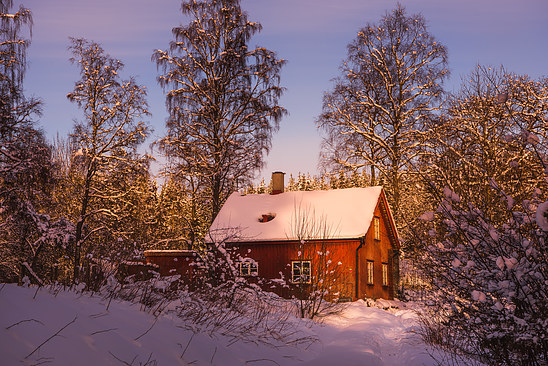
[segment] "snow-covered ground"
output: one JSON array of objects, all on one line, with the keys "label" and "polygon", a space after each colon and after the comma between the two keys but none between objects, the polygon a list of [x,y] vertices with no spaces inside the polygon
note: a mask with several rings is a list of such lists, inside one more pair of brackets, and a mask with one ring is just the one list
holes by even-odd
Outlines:
[{"label": "snow-covered ground", "polygon": [[243,341],[219,334],[194,333],[188,325],[168,311],[157,317],[142,311],[140,305],[116,300],[109,301],[90,294],[62,291],[56,294],[46,288],[22,287],[12,284],[0,284],[0,364],[5,365],[184,365],[335,365],[340,366],[363,365],[436,365],[435,361],[428,355],[428,348],[414,331],[416,324],[414,312],[397,302],[399,309],[392,308],[386,311],[376,307],[368,307],[364,301],[358,301],[350,304],[341,315],[328,317],[320,324],[307,320],[289,318],[296,330],[306,337],[317,338],[315,342],[283,346],[275,342],[270,344],[249,340]]}]

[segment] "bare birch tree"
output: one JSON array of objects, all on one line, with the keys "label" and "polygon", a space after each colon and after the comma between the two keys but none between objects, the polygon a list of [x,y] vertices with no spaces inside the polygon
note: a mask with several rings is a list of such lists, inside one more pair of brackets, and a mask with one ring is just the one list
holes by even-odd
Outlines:
[{"label": "bare birch tree", "polygon": [[369,24],[358,32],[357,38],[348,47],[348,56],[341,67],[341,76],[337,79],[333,90],[324,95],[323,112],[316,123],[326,132],[323,147],[323,161],[329,165],[354,170],[370,166],[373,182],[377,179],[376,169],[385,183],[396,221],[400,223],[402,184],[419,152],[423,124],[427,117],[438,109],[442,94],[441,84],[448,74],[446,48],[429,33],[424,18],[420,15],[408,16],[401,5],[388,14],[377,24]]},{"label": "bare birch tree", "polygon": [[226,0],[204,1],[182,1],[181,12],[191,20],[187,25],[173,28],[174,39],[171,43],[169,51],[157,50],[152,57],[163,72],[158,79],[161,86],[169,90],[167,94],[167,106],[170,114],[167,124],[167,135],[159,141],[160,148],[174,164],[172,171],[180,176],[197,178],[201,196],[205,197],[209,212],[208,220],[212,222],[227,196],[238,187],[243,187],[263,165],[263,155],[269,151],[272,133],[278,128],[278,123],[285,111],[277,102],[283,91],[279,84],[279,73],[285,61],[277,58],[274,52],[262,47],[253,48],[248,46],[250,38],[261,30],[261,24],[248,20],[246,12],[242,11],[239,0]]},{"label": "bare birch tree", "polygon": [[75,163],[81,178],[74,197],[78,200],[78,208],[75,217],[76,226],[74,260],[74,277],[77,277],[80,264],[80,249],[93,234],[109,228],[101,222],[93,228],[85,225],[90,219],[99,215],[115,218],[124,211],[116,210],[114,206],[103,204],[109,200],[122,200],[126,197],[127,191],[114,192],[105,188],[110,173],[122,174],[135,165],[147,163],[139,160],[136,150],[137,146],[144,141],[148,133],[148,128],[142,120],[148,113],[144,87],[137,85],[133,79],[121,80],[119,74],[123,67],[121,62],[104,53],[99,44],[82,39],[71,39],[71,44],[69,48],[74,57],[69,60],[80,68],[81,80],[76,82],[74,90],[66,97],[78,105],[84,113],[83,121],[75,124],[72,136],[73,142]]},{"label": "bare birch tree", "polygon": [[[487,204],[491,220],[500,207],[500,200],[493,192],[489,185],[489,180],[495,180],[516,202],[521,201],[532,195],[535,189],[547,190],[546,182],[543,177],[542,159],[548,152],[548,84],[546,79],[532,80],[527,76],[521,76],[506,72],[503,68],[495,68],[479,66],[468,75],[459,93],[449,99],[447,112],[431,126],[429,133],[430,140],[425,158],[423,172],[442,185],[448,185],[454,191],[473,200],[474,204]],[[525,143],[534,144],[535,149],[525,149]],[[507,208],[504,204],[501,212],[506,212]]]},{"label": "bare birch tree", "polygon": [[71,237],[71,225],[65,220],[49,216],[51,201],[50,197],[54,184],[54,168],[51,157],[51,147],[46,143],[43,133],[36,128],[36,120],[41,114],[41,101],[35,98],[28,98],[24,95],[23,82],[27,66],[26,51],[31,42],[24,36],[31,36],[32,18],[30,10],[21,6],[17,11],[11,13],[12,1],[0,1],[0,282],[12,282],[28,274],[33,282],[42,284],[44,278],[50,269],[50,260],[57,248],[66,246]]},{"label": "bare birch tree", "polygon": [[455,359],[463,358],[489,365],[545,365],[548,357],[548,345],[545,335],[548,306],[546,285],[548,277],[547,256],[548,221],[547,217],[548,199],[547,168],[548,86],[547,79],[531,80],[528,76],[509,73],[503,69],[478,66],[466,78],[459,93],[449,99],[447,112],[431,127],[431,137],[422,173],[423,183],[428,189],[428,199],[433,205],[413,226],[415,238],[421,249],[414,264],[429,282],[431,289],[427,294],[432,305],[431,312],[425,319],[425,335],[437,335],[429,339],[435,346],[452,351]]}]

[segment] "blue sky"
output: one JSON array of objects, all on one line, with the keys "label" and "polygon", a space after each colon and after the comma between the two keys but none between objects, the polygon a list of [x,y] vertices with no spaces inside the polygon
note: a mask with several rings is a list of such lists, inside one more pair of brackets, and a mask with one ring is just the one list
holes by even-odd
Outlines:
[{"label": "blue sky", "polygon": [[[82,37],[102,44],[106,52],[125,63],[124,76],[135,75],[139,83],[146,86],[152,115],[148,120],[155,130],[149,143],[163,135],[166,116],[164,92],[156,82],[157,70],[150,57],[154,49],[166,49],[172,39],[171,28],[187,22],[180,12],[180,0],[14,0],[15,5],[23,4],[34,13],[34,32],[28,56],[30,63],[25,82],[26,93],[44,99],[44,114],[39,123],[52,140],[57,134],[63,137],[72,129],[73,121],[82,115],[66,98],[79,76],[75,67],[68,62],[68,37]],[[280,170],[296,176],[299,171],[316,174],[321,138],[314,121],[321,112],[322,95],[332,87],[331,80],[337,76],[339,67],[346,54],[346,47],[365,24],[378,22],[385,13],[396,6],[395,0],[242,0],[242,6],[248,12],[250,20],[261,22],[264,31],[251,40],[251,45],[261,45],[274,51],[288,62],[282,73],[282,85],[288,89],[280,102],[289,112],[272,141],[272,150],[266,158],[267,165],[258,176],[268,182],[272,171]],[[448,48],[451,75],[445,86],[448,91],[458,91],[461,80],[477,65],[503,66],[509,71],[537,78],[548,75],[548,1],[544,0],[401,0],[409,14],[422,13],[429,26],[430,33]]]}]

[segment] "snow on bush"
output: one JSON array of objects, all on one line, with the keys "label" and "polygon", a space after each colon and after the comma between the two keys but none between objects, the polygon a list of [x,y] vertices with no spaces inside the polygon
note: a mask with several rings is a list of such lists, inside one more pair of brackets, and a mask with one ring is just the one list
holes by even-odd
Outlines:
[{"label": "snow on bush", "polygon": [[536,213],[536,221],[539,227],[543,230],[548,232],[548,201],[546,201],[538,206]]},{"label": "snow on bush", "polygon": [[[536,208],[535,198],[515,206],[508,210],[506,218],[486,214],[480,209],[468,203],[464,203],[449,190],[444,190],[444,197],[437,211],[444,221],[428,223],[436,230],[436,236],[424,235],[424,240],[431,240],[424,258],[423,270],[431,276],[436,293],[432,296],[438,307],[436,311],[441,323],[446,327],[443,343],[456,347],[461,354],[473,355],[477,359],[487,363],[512,365],[517,364],[539,365],[548,360],[548,344],[546,333],[548,326],[548,259],[547,236],[544,225],[546,218],[545,213],[548,206],[545,202]],[[500,196],[502,203],[506,200],[505,194],[492,185],[493,191]]]}]

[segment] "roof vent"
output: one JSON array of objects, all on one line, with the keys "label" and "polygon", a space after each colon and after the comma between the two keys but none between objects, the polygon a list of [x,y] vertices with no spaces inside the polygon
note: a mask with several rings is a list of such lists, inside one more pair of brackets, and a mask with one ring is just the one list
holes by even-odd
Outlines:
[{"label": "roof vent", "polygon": [[274,219],[276,215],[275,213],[269,213],[265,214],[262,214],[260,218],[258,220],[259,222],[264,223],[268,222]]},{"label": "roof vent", "polygon": [[272,190],[271,194],[273,195],[283,193],[284,191],[284,173],[280,171],[277,171],[272,173],[272,177],[271,181],[272,185]]}]

